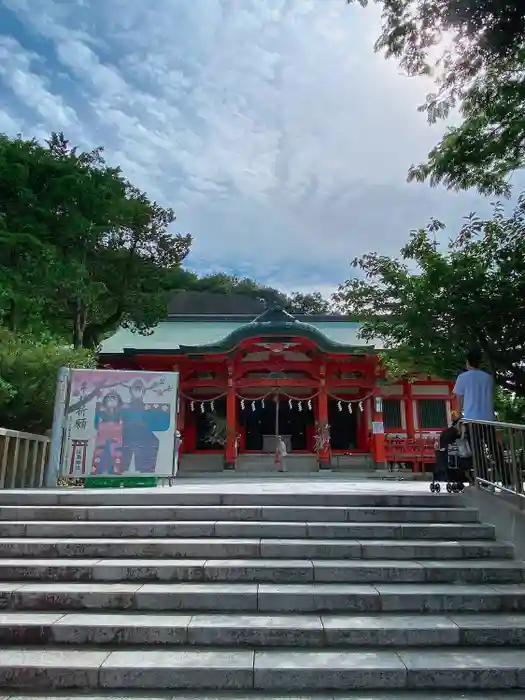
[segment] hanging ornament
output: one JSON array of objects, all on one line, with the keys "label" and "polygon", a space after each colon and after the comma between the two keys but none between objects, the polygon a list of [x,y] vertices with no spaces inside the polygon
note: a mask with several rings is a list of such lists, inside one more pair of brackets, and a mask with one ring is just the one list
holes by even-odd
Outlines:
[{"label": "hanging ornament", "polygon": [[255,401],[252,401],[251,406],[253,412],[257,411],[256,410],[256,406]]},{"label": "hanging ornament", "polygon": [[200,408],[201,414],[204,414],[205,412],[205,406],[203,402],[200,403]]},{"label": "hanging ornament", "polygon": [[213,399],[210,403],[210,406],[212,413],[215,409],[215,403]]},{"label": "hanging ornament", "polygon": [[342,402],[339,400],[337,403],[338,411],[341,412],[342,410]]},{"label": "hanging ornament", "polygon": [[290,411],[293,407],[293,403],[291,399],[289,399],[288,403]]},{"label": "hanging ornament", "polygon": [[241,399],[240,406],[243,411],[245,408],[245,400],[243,399]]},{"label": "hanging ornament", "polygon": [[195,409],[195,403],[196,402],[192,401],[190,403],[190,410],[193,412]]},{"label": "hanging ornament", "polygon": [[308,410],[312,411],[312,401],[309,399],[307,403],[308,407]]},{"label": "hanging ornament", "polygon": [[363,412],[364,410],[363,402],[361,401],[359,401],[359,408],[360,412]]},{"label": "hanging ornament", "polygon": [[353,411],[352,409],[352,405],[351,402],[348,402],[348,411],[351,415]]},{"label": "hanging ornament", "polygon": [[303,408],[302,403],[300,400],[298,403],[298,408],[299,412],[302,412]]}]

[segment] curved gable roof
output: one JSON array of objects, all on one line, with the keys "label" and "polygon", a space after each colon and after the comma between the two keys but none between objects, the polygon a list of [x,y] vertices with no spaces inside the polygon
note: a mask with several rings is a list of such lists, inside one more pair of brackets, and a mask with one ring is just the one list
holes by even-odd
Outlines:
[{"label": "curved gable roof", "polygon": [[290,314],[278,307],[266,311],[252,321],[234,330],[218,342],[196,346],[186,345],[180,345],[180,352],[186,354],[226,353],[231,351],[244,341],[253,338],[260,338],[270,340],[278,339],[282,341],[298,337],[310,340],[322,350],[326,352],[344,354],[352,353],[367,354],[375,352],[375,348],[371,346],[366,347],[362,346],[358,347],[337,342],[329,338],[313,325],[299,321]]}]

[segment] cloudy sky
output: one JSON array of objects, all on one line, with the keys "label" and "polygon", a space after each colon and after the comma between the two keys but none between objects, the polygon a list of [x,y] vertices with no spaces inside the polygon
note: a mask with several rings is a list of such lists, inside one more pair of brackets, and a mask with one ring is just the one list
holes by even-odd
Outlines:
[{"label": "cloudy sky", "polygon": [[0,0],[0,132],[45,138],[51,130],[63,130],[70,140],[84,147],[104,146],[109,160],[121,165],[126,175],[162,203],[173,207],[177,214],[177,229],[195,235],[190,265],[203,272],[223,270],[253,277],[289,290],[330,289],[349,276],[349,260],[372,249],[389,254],[398,250],[411,228],[424,225],[432,215],[456,225],[470,210],[482,211],[484,204],[475,194],[455,194],[405,182],[408,166],[421,161],[443,128],[430,128],[417,109],[430,85],[402,76],[397,66],[372,53],[379,26],[377,8],[346,7],[345,0],[37,0]]}]

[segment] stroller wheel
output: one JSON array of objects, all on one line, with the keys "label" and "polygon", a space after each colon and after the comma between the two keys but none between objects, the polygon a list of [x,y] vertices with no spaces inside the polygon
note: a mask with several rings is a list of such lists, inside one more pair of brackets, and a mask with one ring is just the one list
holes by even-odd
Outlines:
[{"label": "stroller wheel", "polygon": [[447,483],[446,488],[448,493],[452,493],[453,491],[453,485],[451,483]]}]

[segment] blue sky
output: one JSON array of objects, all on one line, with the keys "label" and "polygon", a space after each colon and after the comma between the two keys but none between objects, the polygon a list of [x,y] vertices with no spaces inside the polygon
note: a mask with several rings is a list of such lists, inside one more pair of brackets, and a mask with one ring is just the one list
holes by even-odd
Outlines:
[{"label": "blue sky", "polygon": [[178,230],[195,235],[190,264],[201,272],[223,270],[253,277],[288,290],[331,290],[350,275],[349,260],[372,249],[390,255],[399,249],[411,228],[423,226],[432,215],[456,226],[469,211],[485,212],[487,204],[473,193],[457,194],[405,182],[408,166],[423,159],[444,126],[430,127],[416,109],[432,84],[403,76],[395,63],[372,53],[380,24],[377,8],[348,7],[343,0],[33,0],[0,0],[0,131],[43,139],[53,130],[63,130],[71,141],[87,149],[102,144],[111,163],[120,164],[128,178],[162,203],[175,208]]}]

